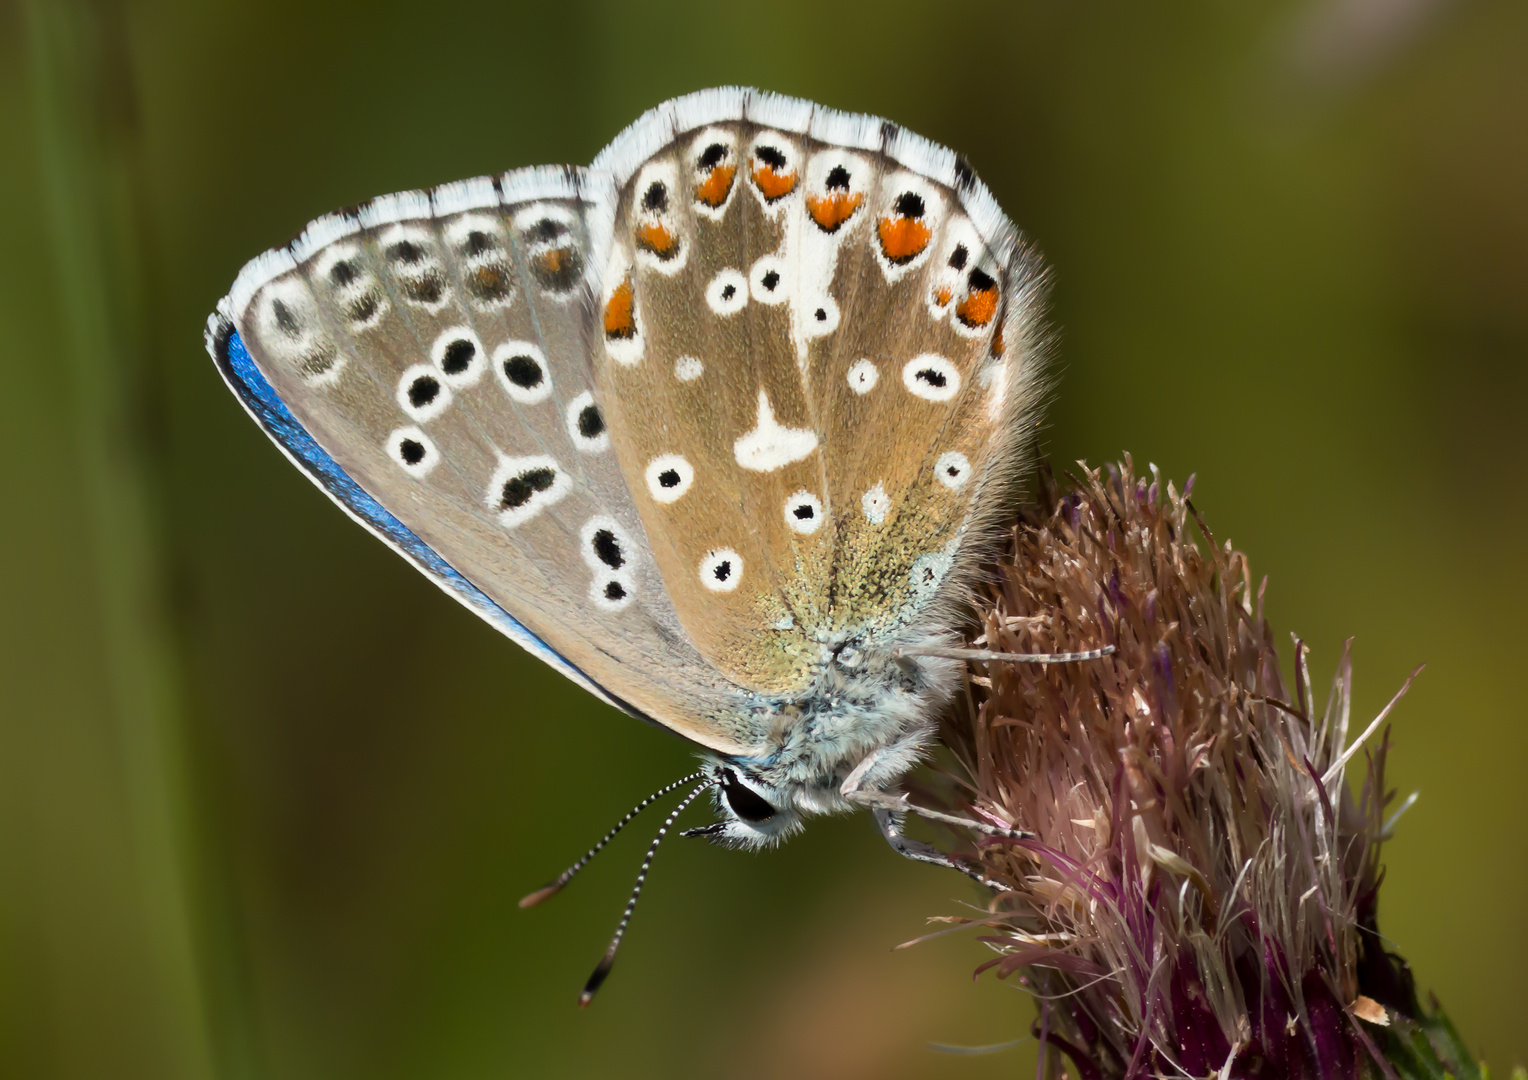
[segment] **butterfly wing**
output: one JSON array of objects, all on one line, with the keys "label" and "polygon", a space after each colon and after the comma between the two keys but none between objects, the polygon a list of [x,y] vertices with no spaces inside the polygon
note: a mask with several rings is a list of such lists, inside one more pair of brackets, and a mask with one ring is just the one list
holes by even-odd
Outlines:
[{"label": "butterfly wing", "polygon": [[745,752],[758,736],[739,721],[740,693],[691,646],[665,593],[638,515],[612,452],[589,361],[588,268],[600,261],[603,241],[589,230],[590,209],[608,194],[580,170],[534,169],[375,200],[353,212],[319,219],[297,240],[250,263],[209,325],[209,343],[225,379],[274,440],[334,499],[453,594],[535,654],[617,706],[724,753]]},{"label": "butterfly wing", "polygon": [[832,647],[855,634],[884,636],[914,624],[956,589],[1031,442],[1039,372],[1034,339],[1036,266],[991,198],[955,156],[876,118],[841,114],[800,101],[743,90],[717,90],[669,102],[632,125],[594,164],[617,184],[609,212],[610,256],[600,290],[602,342],[593,357],[613,439],[679,620],[706,659],[740,684],[778,695],[806,689]]}]

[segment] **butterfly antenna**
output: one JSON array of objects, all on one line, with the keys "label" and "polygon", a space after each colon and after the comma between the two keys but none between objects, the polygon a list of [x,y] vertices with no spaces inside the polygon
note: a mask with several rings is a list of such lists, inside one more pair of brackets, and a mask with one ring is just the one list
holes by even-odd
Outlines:
[{"label": "butterfly antenna", "polygon": [[708,779],[688,794],[668,816],[652,841],[641,864],[634,888],[608,948],[589,978],[579,997],[579,1007],[587,1007],[611,970],[616,953],[628,926],[642,891],[646,877],[660,844],[678,816],[704,791],[713,786],[715,782]]},{"label": "butterfly antenna", "polygon": [[629,823],[642,811],[654,802],[676,789],[699,780],[706,774],[702,771],[698,771],[669,784],[640,801],[623,817],[586,853],[549,884],[522,898],[519,902],[519,907],[525,909],[536,905],[558,892]]},{"label": "butterfly antenna", "polygon": [[1012,653],[975,649],[933,647],[917,648],[897,648],[892,651],[892,657],[925,656],[972,661],[1031,663],[1049,664],[1088,661],[1097,659],[1116,653],[1116,646],[1110,645],[1097,649],[1074,652],[1044,653]]}]

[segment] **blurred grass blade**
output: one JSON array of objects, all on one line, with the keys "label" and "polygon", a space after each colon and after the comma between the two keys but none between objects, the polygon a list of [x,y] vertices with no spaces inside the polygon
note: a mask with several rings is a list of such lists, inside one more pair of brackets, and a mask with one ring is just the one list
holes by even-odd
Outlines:
[{"label": "blurred grass blade", "polygon": [[[195,945],[188,809],[177,657],[165,599],[152,478],[144,427],[136,410],[144,350],[143,262],[136,233],[131,148],[137,136],[124,13],[113,0],[29,0],[24,5],[41,177],[61,315],[56,356],[68,366],[77,469],[92,561],[82,572],[93,577],[110,715],[99,720],[116,753],[131,845],[129,864],[137,892],[136,910],[118,913],[120,935],[136,935],[146,943],[149,970],[129,969],[126,1000],[138,1021],[160,1027],[146,1034],[167,1079],[213,1075]],[[94,1046],[73,1064],[112,1059],[113,1046]],[[56,1037],[77,1040],[90,1036],[75,1023]],[[116,1062],[117,1076],[134,1072],[134,1062]],[[107,984],[119,973],[102,970],[97,975]]]}]

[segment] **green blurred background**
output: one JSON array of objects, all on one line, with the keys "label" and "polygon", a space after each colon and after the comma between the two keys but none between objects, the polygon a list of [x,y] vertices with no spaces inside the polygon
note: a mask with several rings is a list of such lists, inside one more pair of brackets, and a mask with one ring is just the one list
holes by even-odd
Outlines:
[{"label": "green blurred background", "polygon": [[271,1078],[582,1076],[989,1077],[1033,1070],[1031,1047],[980,1058],[934,1054],[927,1043],[990,1044],[1023,1035],[1033,1011],[1021,991],[968,973],[986,954],[966,936],[889,952],[974,895],[957,878],[896,860],[861,819],[821,822],[780,852],[750,857],[679,840],[665,849],[612,981],[589,1013],[572,1003],[624,900],[647,828],[624,840],[553,904],[521,913],[514,900],[561,868],[634,800],[688,767],[683,745],[602,707],[513,647],[352,524],[291,468],[239,410],[201,351],[201,322],[245,260],[331,208],[385,192],[542,162],[585,162],[630,119],[666,97],[720,82],[750,83],[892,118],[963,151],[1052,263],[1064,371],[1046,445],[1058,463],[1131,453],[1179,479],[1197,470],[1196,503],[1267,574],[1274,625],[1306,635],[1322,682],[1354,634],[1359,715],[1372,716],[1419,661],[1429,667],[1395,714],[1394,784],[1422,794],[1389,850],[1381,925],[1479,1051],[1501,1068],[1528,1057],[1528,852],[1521,790],[1528,763],[1523,629],[1528,480],[1528,7],[1519,0],[1302,0],[1296,3],[603,3],[14,0],[0,5],[0,809],[0,1075],[20,1077]]}]

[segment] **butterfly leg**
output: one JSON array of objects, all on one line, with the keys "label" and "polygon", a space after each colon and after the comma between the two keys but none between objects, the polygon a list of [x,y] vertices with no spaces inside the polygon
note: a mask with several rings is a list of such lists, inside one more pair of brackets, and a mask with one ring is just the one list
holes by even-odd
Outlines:
[{"label": "butterfly leg", "polygon": [[1008,839],[1034,839],[1036,834],[1023,830],[995,826],[988,823],[912,804],[906,794],[888,792],[866,784],[865,779],[875,771],[881,751],[876,751],[862,760],[845,780],[840,789],[841,795],[850,802],[876,810],[882,810],[895,814],[913,813],[929,820],[972,830],[985,835]]},{"label": "butterfly leg", "polygon": [[872,808],[872,814],[879,831],[890,847],[901,856],[908,859],[955,870],[990,888],[1000,889],[1005,886],[988,878],[972,866],[942,852],[931,846],[912,839],[902,834],[900,816],[883,808]]}]

